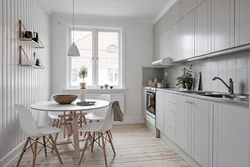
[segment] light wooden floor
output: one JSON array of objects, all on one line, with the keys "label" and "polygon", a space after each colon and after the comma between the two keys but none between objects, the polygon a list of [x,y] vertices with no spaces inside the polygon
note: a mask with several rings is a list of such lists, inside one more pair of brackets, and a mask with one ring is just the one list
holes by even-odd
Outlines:
[{"label": "light wooden floor", "polygon": [[[110,167],[164,167],[162,166],[171,167],[189,167],[189,165],[182,159],[167,145],[162,141],[154,137],[147,129],[145,125],[124,125],[120,126],[113,126],[112,130],[114,146],[116,150],[116,155],[114,158],[111,148],[108,143],[107,148],[107,155],[108,163]],[[36,159],[37,166],[42,167],[74,167],[78,166],[78,159],[74,159],[72,155],[73,146],[69,144],[70,145],[63,145],[58,147],[63,163],[63,165],[60,164],[55,154],[51,154],[49,149],[48,152],[48,156],[49,157],[45,158],[43,149]],[[83,167],[104,167],[103,151],[95,145],[94,151],[92,154],[89,149],[86,151],[85,158],[81,165]],[[25,154],[23,158],[20,166],[24,167],[31,166],[32,160],[32,152],[30,151]]]}]

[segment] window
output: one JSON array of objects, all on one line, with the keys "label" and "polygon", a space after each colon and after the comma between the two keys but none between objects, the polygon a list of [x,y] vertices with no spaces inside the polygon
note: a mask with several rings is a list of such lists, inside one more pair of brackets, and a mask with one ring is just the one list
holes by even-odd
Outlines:
[{"label": "window", "polygon": [[[70,74],[69,78],[70,82],[68,81],[69,87],[79,87],[79,83],[83,80],[79,78],[78,73],[81,67],[84,66],[88,68],[88,75],[85,79],[88,87],[98,87],[107,84],[111,86],[118,87],[123,87],[122,80],[122,71],[121,36],[121,29],[112,29],[94,28],[92,29],[81,29],[75,30],[74,34],[75,42],[80,52],[81,57],[70,57],[69,66]],[[71,39],[70,43],[74,42],[73,41],[73,32],[74,31],[70,30]]]}]

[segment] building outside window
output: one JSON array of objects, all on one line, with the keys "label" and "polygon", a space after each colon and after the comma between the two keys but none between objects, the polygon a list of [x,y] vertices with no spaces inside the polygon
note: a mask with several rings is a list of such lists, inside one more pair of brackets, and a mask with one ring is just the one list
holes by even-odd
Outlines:
[{"label": "building outside window", "polygon": [[[88,68],[88,75],[85,81],[88,87],[98,87],[107,84],[111,86],[122,88],[123,87],[122,78],[122,68],[121,41],[121,30],[117,29],[102,29],[95,28],[91,29],[83,29],[75,30],[74,34],[75,36],[75,42],[80,52],[81,57],[70,57],[69,66],[70,73],[69,80],[69,87],[79,87],[79,83],[82,82],[82,79],[78,77],[78,73],[81,67],[84,66]],[[74,31],[70,30],[71,38],[71,44],[73,41],[73,32]]]}]

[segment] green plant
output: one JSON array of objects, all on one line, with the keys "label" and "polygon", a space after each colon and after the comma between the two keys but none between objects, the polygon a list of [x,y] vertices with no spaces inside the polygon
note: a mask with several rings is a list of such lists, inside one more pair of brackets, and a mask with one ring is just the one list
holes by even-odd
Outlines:
[{"label": "green plant", "polygon": [[84,66],[83,65],[80,69],[79,73],[78,74],[79,77],[82,78],[83,78],[83,82],[85,77],[86,78],[88,73],[88,69]]},{"label": "green plant", "polygon": [[188,68],[184,68],[182,69],[183,73],[182,75],[177,77],[176,80],[177,80],[177,84],[175,85],[179,85],[185,83],[193,83],[193,79],[194,81],[192,74],[192,65],[187,69]]}]

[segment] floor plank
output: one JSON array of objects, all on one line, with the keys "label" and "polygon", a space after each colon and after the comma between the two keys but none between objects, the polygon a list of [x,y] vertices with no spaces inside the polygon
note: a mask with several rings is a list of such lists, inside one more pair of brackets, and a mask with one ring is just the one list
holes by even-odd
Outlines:
[{"label": "floor plank", "polygon": [[[114,158],[112,150],[109,144],[106,147],[107,151],[107,155],[108,165],[111,167],[191,167],[181,158],[167,145],[161,140],[156,138],[147,130],[146,126],[142,124],[143,125],[121,125],[113,126],[112,131],[114,146],[116,151],[116,155]],[[57,146],[62,159],[63,165],[60,164],[55,154],[50,152],[50,149],[47,149],[48,155],[47,159],[44,155],[43,149],[39,154],[36,161],[36,166],[43,167],[79,167],[78,160],[73,157],[73,146],[70,144],[64,145]],[[103,153],[101,148],[97,147],[96,143],[93,154],[90,152],[90,148],[88,148],[85,154],[81,167],[103,167],[104,165]],[[24,156],[20,165],[20,167],[26,167],[31,166],[32,162],[32,152],[30,149]],[[61,133],[59,139],[63,141]]]}]

